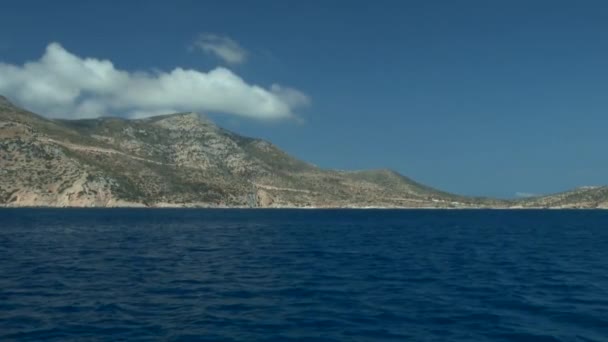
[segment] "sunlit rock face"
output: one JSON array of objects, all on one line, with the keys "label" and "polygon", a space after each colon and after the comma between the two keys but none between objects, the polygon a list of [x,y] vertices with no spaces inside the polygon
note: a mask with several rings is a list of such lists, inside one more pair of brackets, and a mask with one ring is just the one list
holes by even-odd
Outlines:
[{"label": "sunlit rock face", "polygon": [[192,207],[400,207],[410,208],[525,207],[606,207],[608,192],[605,188],[582,188],[564,194],[514,201],[471,198],[445,193],[420,184],[390,170],[348,171],[326,170],[294,158],[267,141],[245,137],[223,129],[197,113],[183,113],[130,120],[119,118],[103,118],[80,120],[50,120],[16,107],[4,97],[0,97],[0,206],[102,207],[125,206]]}]

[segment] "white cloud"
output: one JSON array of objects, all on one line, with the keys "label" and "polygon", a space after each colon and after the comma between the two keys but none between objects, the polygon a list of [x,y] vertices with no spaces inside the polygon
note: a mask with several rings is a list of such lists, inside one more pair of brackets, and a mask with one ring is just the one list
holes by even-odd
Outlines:
[{"label": "white cloud", "polygon": [[273,84],[270,89],[273,94],[274,94],[287,104],[292,107],[296,107],[308,105],[310,104],[310,99],[306,95],[299,91],[295,89],[287,87],[282,86],[278,84]]},{"label": "white cloud", "polygon": [[229,38],[229,37],[205,33],[206,34],[201,34],[193,44],[193,47],[201,50],[206,53],[215,55],[227,63],[233,65],[245,63],[248,54],[246,50],[240,46],[237,42]]},{"label": "white cloud", "polygon": [[190,69],[176,68],[169,72],[129,72],[117,69],[111,61],[92,58],[82,58],[67,51],[57,43],[50,43],[47,48],[45,54],[37,61],[28,62],[21,66],[0,63],[0,94],[6,95],[14,101],[35,112],[54,117],[74,118],[93,117],[107,115],[142,116],[146,113],[157,114],[165,110],[180,111],[207,111],[232,114],[259,119],[276,119],[292,117],[294,109],[309,103],[308,97],[300,91],[274,84],[268,89],[248,83],[228,69],[221,67],[205,72]]}]

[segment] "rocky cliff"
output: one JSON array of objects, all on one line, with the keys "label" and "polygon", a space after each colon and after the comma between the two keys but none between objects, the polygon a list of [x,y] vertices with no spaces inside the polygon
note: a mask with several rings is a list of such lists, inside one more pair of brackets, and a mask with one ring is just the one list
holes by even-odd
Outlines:
[{"label": "rocky cliff", "polygon": [[14,106],[6,99],[0,96],[0,206],[99,207],[145,206],[158,207],[406,207],[410,208],[531,207],[569,206],[596,207],[605,205],[608,192],[605,188],[592,189],[583,199],[573,194],[515,202],[459,196],[429,188],[390,170],[342,171],[322,169],[292,157],[267,141],[245,137],[223,129],[195,113],[183,113],[136,120],[105,118],[85,120],[49,120]]}]

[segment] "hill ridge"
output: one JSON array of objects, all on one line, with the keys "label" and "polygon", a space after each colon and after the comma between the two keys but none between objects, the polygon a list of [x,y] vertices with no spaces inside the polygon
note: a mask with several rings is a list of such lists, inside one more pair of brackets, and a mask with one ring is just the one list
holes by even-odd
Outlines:
[{"label": "hill ridge", "polygon": [[169,207],[275,207],[358,208],[378,207],[387,208],[498,208],[523,207],[605,207],[608,191],[604,187],[517,201],[467,197],[448,193],[419,183],[391,169],[357,170],[350,171],[323,169],[289,155],[270,142],[240,135],[224,129],[197,113],[178,113],[139,119],[105,118],[78,120],[51,120],[15,107],[5,97],[0,97],[0,154],[0,206],[101,207],[134,206]]}]

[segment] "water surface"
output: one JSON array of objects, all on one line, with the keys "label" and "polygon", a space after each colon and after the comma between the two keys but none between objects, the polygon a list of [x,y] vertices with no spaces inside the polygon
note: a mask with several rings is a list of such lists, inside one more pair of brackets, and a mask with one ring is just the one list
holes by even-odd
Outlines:
[{"label": "water surface", "polygon": [[198,341],[608,341],[608,211],[466,211],[312,210],[259,210],[8,209],[0,210],[0,341],[88,341],[147,340]]}]

